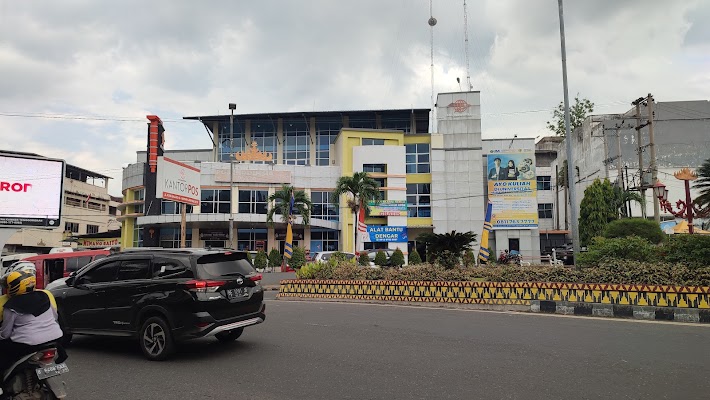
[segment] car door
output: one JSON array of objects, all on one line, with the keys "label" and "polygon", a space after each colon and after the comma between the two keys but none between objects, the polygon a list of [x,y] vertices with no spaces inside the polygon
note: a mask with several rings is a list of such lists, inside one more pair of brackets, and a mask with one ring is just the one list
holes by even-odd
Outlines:
[{"label": "car door", "polygon": [[105,300],[105,307],[104,316],[109,330],[128,334],[133,330],[132,323],[135,311],[146,295],[152,291],[151,270],[152,257],[148,255],[130,255],[121,257],[117,277],[115,281],[108,284],[102,289]]},{"label": "car door", "polygon": [[62,290],[60,312],[65,323],[72,331],[95,330],[102,330],[107,328],[103,316],[105,307],[104,288],[110,283],[115,281],[120,263],[118,259],[111,259],[96,264],[76,277],[71,285]]}]

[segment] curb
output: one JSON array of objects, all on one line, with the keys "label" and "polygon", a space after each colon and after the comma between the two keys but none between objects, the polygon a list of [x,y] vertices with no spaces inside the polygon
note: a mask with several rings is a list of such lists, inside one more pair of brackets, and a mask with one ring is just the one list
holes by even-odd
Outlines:
[{"label": "curb", "polygon": [[710,310],[669,307],[635,306],[627,305],[616,305],[596,303],[579,303],[533,300],[530,306],[530,311],[534,313],[547,313],[565,315],[587,316],[600,317],[633,319],[659,321],[671,321],[689,323],[710,323]]},{"label": "curb", "polygon": [[280,285],[262,285],[262,289],[265,291],[279,291],[280,287]]}]

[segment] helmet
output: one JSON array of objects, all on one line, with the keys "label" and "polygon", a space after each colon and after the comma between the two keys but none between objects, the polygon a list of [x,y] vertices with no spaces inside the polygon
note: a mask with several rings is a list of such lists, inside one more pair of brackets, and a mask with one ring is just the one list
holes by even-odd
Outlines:
[{"label": "helmet", "polygon": [[36,267],[34,263],[27,261],[22,261],[22,260],[14,263],[7,268],[6,273],[7,274],[14,271],[24,271],[29,272],[34,275],[36,275]]},{"label": "helmet", "polygon": [[34,290],[36,284],[36,280],[35,275],[31,273],[26,271],[14,271],[7,275],[6,282],[9,297],[25,294]]}]

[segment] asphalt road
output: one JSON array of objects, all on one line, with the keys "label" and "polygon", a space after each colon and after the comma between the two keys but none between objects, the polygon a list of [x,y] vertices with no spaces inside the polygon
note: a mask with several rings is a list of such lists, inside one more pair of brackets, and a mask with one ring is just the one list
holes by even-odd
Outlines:
[{"label": "asphalt road", "polygon": [[449,399],[707,399],[710,395],[710,326],[686,325],[504,313],[353,304],[280,301],[268,300],[267,305],[267,322],[247,330],[238,342],[226,345],[207,339],[187,343],[173,359],[163,362],[144,361],[138,347],[132,341],[77,337],[70,350],[70,373],[66,375],[70,399]]}]

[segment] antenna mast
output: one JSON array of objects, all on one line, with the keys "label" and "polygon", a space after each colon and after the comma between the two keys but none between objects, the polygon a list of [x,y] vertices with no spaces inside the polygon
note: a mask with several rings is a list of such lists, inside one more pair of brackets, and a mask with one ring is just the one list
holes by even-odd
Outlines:
[{"label": "antenna mast", "polygon": [[430,64],[431,72],[431,94],[432,118],[431,125],[432,127],[431,132],[434,132],[435,114],[434,89],[434,27],[437,23],[437,19],[433,17],[433,0],[430,0],[430,17],[428,21],[430,28],[430,52],[431,66]]},{"label": "antenna mast", "polygon": [[470,75],[469,52],[468,24],[467,19],[467,9],[466,0],[463,0],[464,14],[464,25],[465,47],[465,58],[467,78],[467,84],[470,91],[472,91],[473,87],[471,83]]}]

